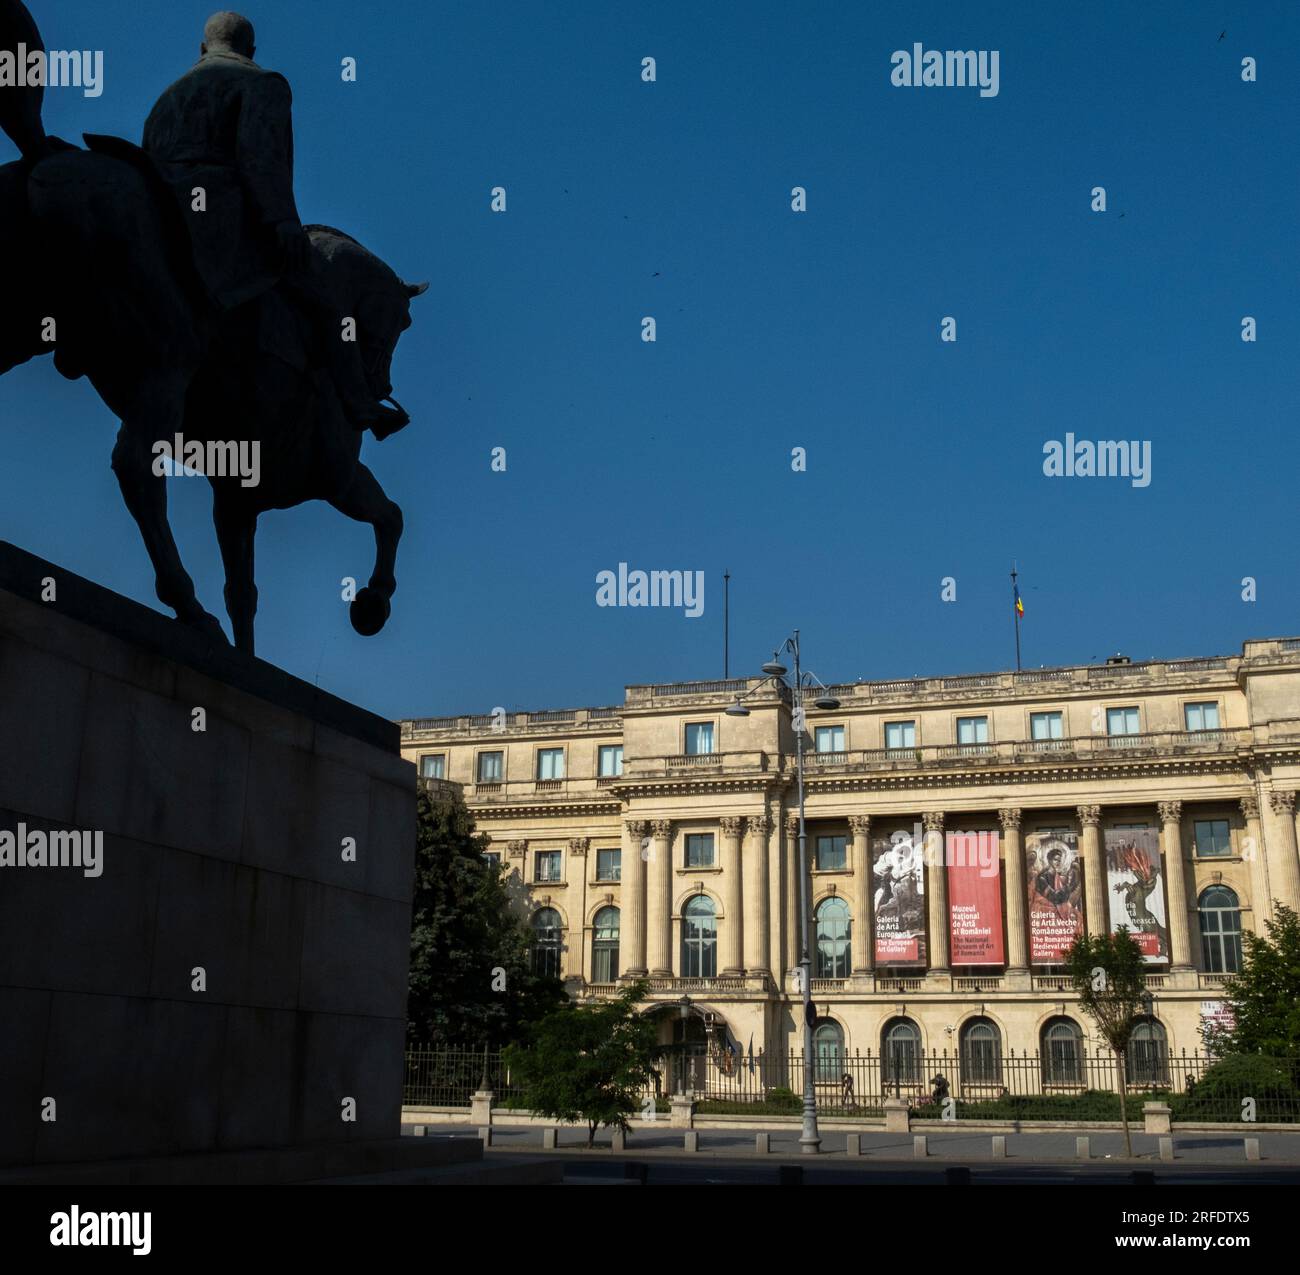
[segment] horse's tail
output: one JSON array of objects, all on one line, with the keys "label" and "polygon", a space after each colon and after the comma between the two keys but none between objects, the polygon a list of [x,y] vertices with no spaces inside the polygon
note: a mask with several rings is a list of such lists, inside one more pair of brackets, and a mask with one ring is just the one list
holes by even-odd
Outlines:
[{"label": "horse's tail", "polygon": [[[25,159],[33,160],[46,151],[47,141],[42,120],[43,80],[41,84],[7,87],[0,95],[0,128],[17,146]],[[17,67],[21,56],[24,71],[27,53],[44,50],[44,43],[34,20],[21,0],[0,0],[0,53],[10,53]]]}]

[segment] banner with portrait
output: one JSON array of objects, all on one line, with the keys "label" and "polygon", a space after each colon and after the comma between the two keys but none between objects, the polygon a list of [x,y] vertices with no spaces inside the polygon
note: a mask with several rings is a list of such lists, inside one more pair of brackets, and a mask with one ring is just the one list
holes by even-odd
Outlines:
[{"label": "banner with portrait", "polygon": [[1106,870],[1111,930],[1125,926],[1141,949],[1145,964],[1167,961],[1170,949],[1158,828],[1148,826],[1139,828],[1110,828],[1105,831]]},{"label": "banner with portrait", "polygon": [[924,845],[909,832],[898,832],[887,838],[875,839],[872,849],[872,878],[875,962],[879,966],[926,966],[926,906],[924,890]]},{"label": "banner with portrait", "polygon": [[1077,938],[1084,934],[1083,889],[1083,864],[1079,854],[1077,833],[1031,833],[1025,839],[1026,881],[1028,896],[1029,952],[1031,964],[1052,965],[1063,963],[1065,953]]},{"label": "banner with portrait", "polygon": [[951,962],[953,966],[977,966],[1000,965],[1005,962],[1001,899],[999,836],[996,831],[948,833],[946,850]]}]

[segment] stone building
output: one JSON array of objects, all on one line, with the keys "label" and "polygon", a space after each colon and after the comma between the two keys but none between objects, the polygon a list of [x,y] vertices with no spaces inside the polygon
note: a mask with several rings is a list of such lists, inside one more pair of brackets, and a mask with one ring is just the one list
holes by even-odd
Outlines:
[{"label": "stone building", "polygon": [[[1241,961],[1241,932],[1261,929],[1276,900],[1300,909],[1295,802],[1300,783],[1300,639],[1248,640],[1238,656],[1083,666],[832,686],[839,708],[808,711],[804,741],[810,952],[820,1076],[846,1055],[894,1056],[906,1078],[931,1054],[959,1056],[973,1073],[1006,1055],[1040,1055],[1069,1081],[1078,1055],[1099,1043],[1058,961],[1073,933],[1130,925],[1148,957],[1151,1016],[1137,1033],[1151,1058],[1200,1050],[1202,1021],[1219,1011],[1221,984]],[[702,1037],[722,1061],[800,1050],[798,786],[790,691],[774,679],[627,686],[622,706],[402,721],[402,751],[426,779],[458,784],[498,860],[527,886],[536,938],[535,960],[562,975],[577,998],[608,995],[618,980],[645,973],[662,1012],[662,1039]]]}]

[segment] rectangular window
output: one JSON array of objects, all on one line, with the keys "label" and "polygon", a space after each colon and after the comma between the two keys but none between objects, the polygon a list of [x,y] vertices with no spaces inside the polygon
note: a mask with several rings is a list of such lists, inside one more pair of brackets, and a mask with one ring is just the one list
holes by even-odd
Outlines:
[{"label": "rectangular window", "polygon": [[609,881],[619,881],[621,877],[621,849],[597,849],[597,880],[602,882]]},{"label": "rectangular window", "polygon": [[499,751],[483,752],[478,755],[477,782],[482,783],[498,783],[502,781],[503,765],[503,753]]},{"label": "rectangular window", "polygon": [[915,721],[898,721],[885,723],[885,743],[887,749],[911,749],[916,747]]},{"label": "rectangular window", "polygon": [[599,776],[604,777],[616,777],[623,775],[623,745],[602,745],[599,750]]},{"label": "rectangular window", "polygon": [[701,834],[688,834],[685,839],[685,867],[712,867],[714,863],[714,838],[711,832]]},{"label": "rectangular window", "polygon": [[841,726],[817,726],[815,734],[815,749],[817,753],[840,753],[844,751],[845,745],[845,728]]},{"label": "rectangular window", "polygon": [[846,866],[846,837],[841,835],[818,835],[815,842],[815,862],[817,870],[826,871],[844,870]]},{"label": "rectangular window", "polygon": [[1197,857],[1220,857],[1229,856],[1232,852],[1229,825],[1228,820],[1196,820],[1194,824],[1194,849]]},{"label": "rectangular window", "polygon": [[557,882],[561,880],[561,851],[540,851],[535,854],[535,882]]},{"label": "rectangular window", "polygon": [[971,745],[986,744],[988,740],[988,719],[984,716],[979,717],[961,717],[957,719],[957,743],[963,745]]},{"label": "rectangular window", "polygon": [[1138,734],[1140,730],[1139,717],[1139,708],[1131,707],[1111,708],[1107,709],[1107,731],[1109,736],[1121,736]]},{"label": "rectangular window", "polygon": [[484,852],[483,858],[494,868],[500,869],[501,856],[498,852]]},{"label": "rectangular window", "polygon": [[420,757],[420,769],[421,777],[428,779],[445,779],[446,754],[433,754]]},{"label": "rectangular window", "polygon": [[1220,725],[1218,707],[1217,702],[1202,702],[1185,704],[1185,727],[1187,731],[1218,730]]},{"label": "rectangular window", "polygon": [[542,781],[552,781],[562,779],[564,775],[564,751],[560,748],[549,748],[537,750],[537,780]]},{"label": "rectangular window", "polygon": [[713,722],[686,724],[686,754],[691,755],[713,754],[714,748]]},{"label": "rectangular window", "polygon": [[1032,740],[1059,740],[1063,738],[1063,714],[1057,711],[1031,713],[1030,719]]}]

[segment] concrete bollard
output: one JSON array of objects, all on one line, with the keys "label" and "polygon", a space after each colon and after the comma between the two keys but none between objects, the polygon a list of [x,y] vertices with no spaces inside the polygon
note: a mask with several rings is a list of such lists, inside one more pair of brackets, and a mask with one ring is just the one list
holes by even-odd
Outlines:
[{"label": "concrete bollard", "polygon": [[993,1135],[991,1153],[993,1159],[1003,1159],[1007,1156],[1005,1135]]},{"label": "concrete bollard", "polygon": [[1249,1161],[1256,1161],[1260,1160],[1260,1143],[1257,1137],[1244,1139],[1245,1158]]},{"label": "concrete bollard", "polygon": [[557,1145],[557,1138],[558,1130],[555,1128],[547,1128],[543,1130],[542,1139],[542,1143],[543,1149],[556,1149]]},{"label": "concrete bollard", "polygon": [[757,1154],[768,1154],[770,1150],[770,1134],[765,1132],[756,1133],[755,1140],[755,1150]]},{"label": "concrete bollard", "polygon": [[1075,1138],[1075,1159],[1087,1160],[1091,1158],[1090,1147],[1090,1138],[1087,1136],[1080,1136]]},{"label": "concrete bollard", "polygon": [[857,1133],[849,1133],[846,1139],[846,1155],[851,1156],[859,1156],[862,1154],[861,1145],[861,1135]]},{"label": "concrete bollard", "polygon": [[483,1126],[478,1129],[478,1137],[483,1143],[485,1148],[490,1148],[493,1144],[493,1130],[491,1126]]},{"label": "concrete bollard", "polygon": [[684,1133],[684,1151],[691,1153],[699,1152],[699,1133],[695,1130],[690,1130]]},{"label": "concrete bollard", "polygon": [[626,1135],[622,1129],[615,1128],[612,1135],[612,1150],[618,1152],[624,1151],[626,1147]]},{"label": "concrete bollard", "polygon": [[410,1127],[410,1136],[421,1137],[426,1136],[427,1125],[415,1125]]},{"label": "concrete bollard", "polygon": [[913,1135],[913,1152],[914,1158],[925,1158],[928,1156],[927,1135]]},{"label": "concrete bollard", "polygon": [[1159,1156],[1162,1161],[1172,1161],[1174,1157],[1173,1141],[1172,1137],[1159,1137]]}]

